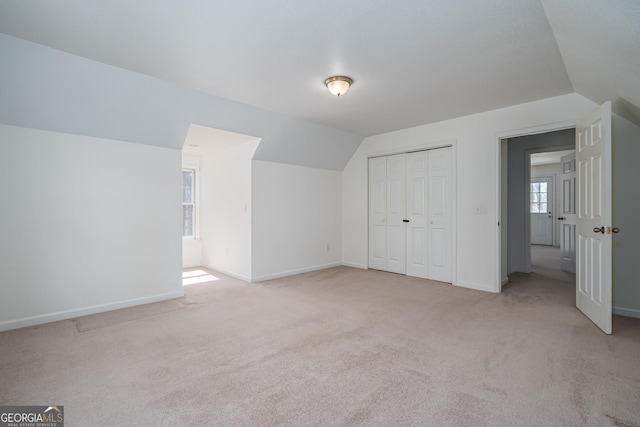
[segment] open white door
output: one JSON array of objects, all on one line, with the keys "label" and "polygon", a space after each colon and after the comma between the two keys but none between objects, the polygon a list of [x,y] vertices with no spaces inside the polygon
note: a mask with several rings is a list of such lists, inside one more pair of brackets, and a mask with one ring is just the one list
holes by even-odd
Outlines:
[{"label": "open white door", "polygon": [[611,105],[608,101],[576,127],[577,187],[578,198],[577,235],[577,271],[576,306],[590,319],[607,334],[612,334],[612,247],[611,224],[612,218],[611,191]]}]

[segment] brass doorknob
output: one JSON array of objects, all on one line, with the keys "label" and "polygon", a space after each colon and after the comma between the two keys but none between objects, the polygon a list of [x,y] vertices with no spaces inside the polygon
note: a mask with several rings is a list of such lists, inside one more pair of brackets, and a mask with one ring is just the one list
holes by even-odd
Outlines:
[{"label": "brass doorknob", "polygon": [[620,229],[617,227],[613,227],[611,231],[614,233],[616,233],[616,234],[620,232]]},{"label": "brass doorknob", "polygon": [[605,227],[603,226],[599,228],[597,227],[596,227],[592,230],[597,233],[601,233],[604,234],[605,232]]}]

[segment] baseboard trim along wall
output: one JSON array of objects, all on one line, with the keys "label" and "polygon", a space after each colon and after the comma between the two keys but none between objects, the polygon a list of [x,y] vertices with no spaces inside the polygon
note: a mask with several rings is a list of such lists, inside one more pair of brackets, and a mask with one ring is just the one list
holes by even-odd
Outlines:
[{"label": "baseboard trim along wall", "polygon": [[453,285],[460,287],[476,290],[493,293],[496,293],[496,290],[492,286],[473,283],[464,281],[456,281]]},{"label": "baseboard trim along wall", "polygon": [[106,304],[46,314],[22,318],[0,322],[0,332],[58,321],[90,315],[114,310],[172,299],[184,297],[184,290],[129,300],[114,303]]},{"label": "baseboard trim along wall", "polygon": [[367,269],[367,267],[365,264],[349,262],[343,262],[342,265],[344,266],[356,268],[361,269]]},{"label": "baseboard trim along wall", "polygon": [[251,281],[253,283],[284,277],[314,271],[335,267],[344,265],[340,262],[326,264],[308,267],[300,269],[293,270],[287,271],[271,274],[261,276],[253,277]]},{"label": "baseboard trim along wall", "polygon": [[251,278],[247,276],[241,275],[221,268],[206,266],[207,265],[202,265],[200,266],[206,268],[215,272],[218,272],[245,282],[250,283],[251,283]]},{"label": "baseboard trim along wall", "polygon": [[640,318],[640,310],[623,308],[624,307],[613,307],[613,314],[627,317]]}]

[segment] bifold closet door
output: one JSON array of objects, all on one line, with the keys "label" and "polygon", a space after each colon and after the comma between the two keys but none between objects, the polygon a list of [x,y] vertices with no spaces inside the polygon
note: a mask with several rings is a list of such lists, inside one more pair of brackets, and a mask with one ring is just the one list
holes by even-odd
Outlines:
[{"label": "bifold closet door", "polygon": [[386,224],[386,167],[387,161],[386,157],[369,158],[368,183],[369,189],[368,196],[369,204],[368,208],[369,212],[369,268],[386,271],[387,266]]},{"label": "bifold closet door", "polygon": [[407,233],[407,275],[452,283],[452,263],[451,259],[452,241],[453,193],[451,155],[451,147],[432,150],[407,153],[407,221],[406,225]]},{"label": "bifold closet door", "polygon": [[450,283],[453,281],[453,264],[452,260],[453,242],[453,203],[454,197],[453,174],[453,159],[451,147],[428,151],[428,187],[427,200],[428,222],[428,240],[429,244],[428,259],[428,274],[427,278]]},{"label": "bifold closet door", "polygon": [[412,276],[448,282],[452,282],[452,206],[453,196],[451,147],[369,159],[369,268],[404,274]]},{"label": "bifold closet door", "polygon": [[396,155],[369,159],[369,268],[404,274],[406,270],[406,234],[404,221],[405,217],[406,193],[406,154]]}]

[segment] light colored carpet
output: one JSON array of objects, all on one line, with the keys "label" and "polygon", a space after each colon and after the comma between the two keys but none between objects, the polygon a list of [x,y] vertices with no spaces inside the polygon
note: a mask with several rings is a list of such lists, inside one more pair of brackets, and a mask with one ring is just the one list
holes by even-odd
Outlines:
[{"label": "light colored carpet", "polygon": [[40,326],[0,333],[0,404],[64,404],[67,426],[273,426],[406,425],[427,426],[640,426],[640,319],[614,317],[614,336],[606,336],[574,307],[574,286],[569,275],[547,269],[538,274],[534,265],[534,274],[514,276],[502,294],[490,294],[392,274],[341,267],[250,285],[214,272],[220,280],[186,287],[186,298]]}]

